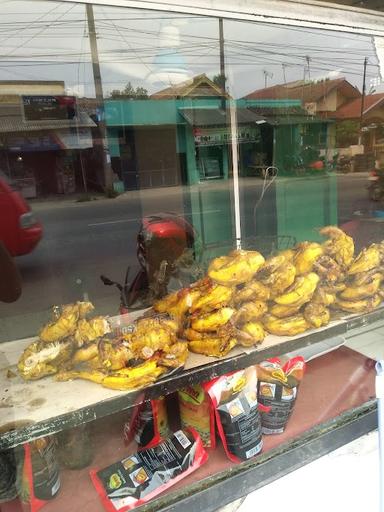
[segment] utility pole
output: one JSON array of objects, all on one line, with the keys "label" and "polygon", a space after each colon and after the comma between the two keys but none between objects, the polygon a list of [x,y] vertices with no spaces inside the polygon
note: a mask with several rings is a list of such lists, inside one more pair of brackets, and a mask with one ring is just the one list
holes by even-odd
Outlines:
[{"label": "utility pole", "polygon": [[364,107],[366,91],[366,71],[367,67],[368,59],[369,58],[365,57],[364,62],[363,80],[362,91],[361,103],[360,120],[360,129],[361,131],[363,121]]},{"label": "utility pole", "polygon": [[221,87],[222,89],[224,94],[222,100],[222,109],[226,109],[226,100],[225,102],[226,94],[226,83],[225,68],[224,45],[224,43],[223,18],[219,18],[219,37],[220,59],[220,67]]},{"label": "utility pole", "polygon": [[100,113],[99,125],[99,129],[102,142],[103,165],[104,183],[105,188],[110,188],[112,185],[112,171],[110,163],[110,158],[108,149],[107,136],[104,114],[104,100],[98,52],[97,41],[93,9],[93,5],[89,4],[86,4],[86,12],[87,16],[89,40],[91,52],[93,73],[97,107]]},{"label": "utility pole", "polygon": [[286,85],[286,65],[284,62],[282,65],[283,75],[284,82]]},{"label": "utility pole", "polygon": [[273,73],[268,72],[267,70],[263,70],[264,78],[264,85],[266,89],[267,87],[267,82],[268,78],[272,78],[273,77]]}]

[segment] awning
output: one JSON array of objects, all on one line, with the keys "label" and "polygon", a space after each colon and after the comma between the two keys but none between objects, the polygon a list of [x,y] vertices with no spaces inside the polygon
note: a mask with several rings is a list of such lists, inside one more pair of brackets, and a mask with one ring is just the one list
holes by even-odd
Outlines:
[{"label": "awning", "polygon": [[26,121],[23,119],[22,112],[20,105],[7,105],[0,105],[0,133],[7,133],[26,132],[50,130],[72,128],[72,129],[83,128],[91,128],[96,127],[96,124],[87,113],[79,110],[77,118],[72,119],[33,121]]},{"label": "awning", "polygon": [[[179,112],[191,126],[199,127],[222,126],[228,126],[230,123],[229,112],[216,108],[202,108],[190,109],[180,108]],[[266,123],[265,118],[254,113],[247,109],[242,108],[236,110],[238,124],[257,124]]]}]

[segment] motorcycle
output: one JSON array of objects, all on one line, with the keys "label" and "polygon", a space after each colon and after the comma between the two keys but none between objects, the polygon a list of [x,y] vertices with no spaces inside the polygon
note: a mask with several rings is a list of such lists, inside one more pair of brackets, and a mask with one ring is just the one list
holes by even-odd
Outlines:
[{"label": "motorcycle", "polygon": [[369,199],[373,201],[380,201],[384,194],[384,171],[379,169],[373,169],[369,174],[368,179],[369,183],[367,187],[368,191]]},{"label": "motorcycle", "polygon": [[200,277],[203,273],[199,260],[201,253],[199,238],[192,225],[180,216],[174,213],[165,212],[147,216],[142,219],[141,226],[137,236],[137,248],[136,253],[139,266],[139,270],[131,282],[129,278],[131,268],[127,268],[123,284],[112,280],[104,275],[99,276],[105,286],[116,286],[120,293],[120,315],[132,310],[150,307],[154,301],[164,296],[171,291],[188,285]]}]

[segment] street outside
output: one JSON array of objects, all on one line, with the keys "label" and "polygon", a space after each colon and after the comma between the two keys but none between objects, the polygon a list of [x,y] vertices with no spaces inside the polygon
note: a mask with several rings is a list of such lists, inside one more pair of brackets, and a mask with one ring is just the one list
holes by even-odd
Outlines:
[{"label": "street outside", "polygon": [[[34,335],[49,316],[51,305],[62,304],[81,299],[86,294],[95,305],[98,313],[112,315],[118,312],[119,296],[117,288],[104,286],[99,277],[102,273],[115,280],[122,280],[129,264],[132,277],[138,268],[136,257],[136,237],[142,215],[164,211],[173,211],[183,215],[187,210],[180,187],[129,192],[115,199],[99,199],[94,201],[78,202],[71,200],[42,201],[33,205],[33,209],[45,228],[43,239],[33,253],[16,259],[23,277],[23,295],[15,304],[2,304],[0,311],[1,324],[0,331],[0,342]],[[365,213],[376,207],[368,199],[366,187],[367,177],[365,173],[338,175],[338,207],[339,225],[362,219]],[[204,215],[224,215],[231,207],[226,200],[220,201],[220,191],[227,190],[225,183],[216,181],[202,185],[218,193],[214,212],[202,206]],[[245,186],[249,197],[249,189],[254,189],[255,204],[259,198],[262,190],[263,180],[246,178],[240,181],[240,192]],[[378,222],[373,224],[373,237],[382,230],[382,224]],[[297,180],[297,204],[300,205],[300,180]],[[248,205],[244,210],[246,215],[252,215],[253,205]],[[367,230],[357,230],[358,234],[367,235]]]}]

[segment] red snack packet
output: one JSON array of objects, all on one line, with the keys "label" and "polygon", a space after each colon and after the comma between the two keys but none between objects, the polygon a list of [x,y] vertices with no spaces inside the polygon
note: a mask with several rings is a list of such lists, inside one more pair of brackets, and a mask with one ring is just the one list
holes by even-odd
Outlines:
[{"label": "red snack packet", "polygon": [[229,459],[234,462],[246,460],[260,453],[262,449],[261,420],[257,398],[257,376],[255,367],[251,367],[244,370],[236,371],[223,376],[206,383],[204,387],[210,396],[215,413],[217,428],[226,453]]},{"label": "red snack packet", "polygon": [[126,445],[134,439],[140,448],[149,448],[158,444],[170,435],[165,399],[163,397],[158,399],[145,401],[135,407],[134,412],[130,421],[124,424],[124,438]]},{"label": "red snack packet", "polygon": [[149,501],[197,469],[207,461],[208,456],[197,433],[192,430],[179,430],[166,440],[154,447],[142,450],[101,470],[92,470],[90,474],[93,483],[99,495],[106,510],[110,512],[122,512],[133,509]]},{"label": "red snack packet", "polygon": [[257,365],[258,385],[258,399],[260,403],[269,408],[269,412],[263,412],[261,416],[263,434],[278,434],[283,432],[293,410],[297,395],[298,387],[303,378],[306,366],[303,357],[299,356],[291,359],[283,365],[279,358],[270,359]]},{"label": "red snack packet", "polygon": [[197,431],[201,438],[204,447],[215,448],[216,444],[215,421],[215,416],[210,397],[204,389],[202,385],[192,385],[178,390],[178,395],[180,414],[181,426],[183,429],[192,428]]}]

